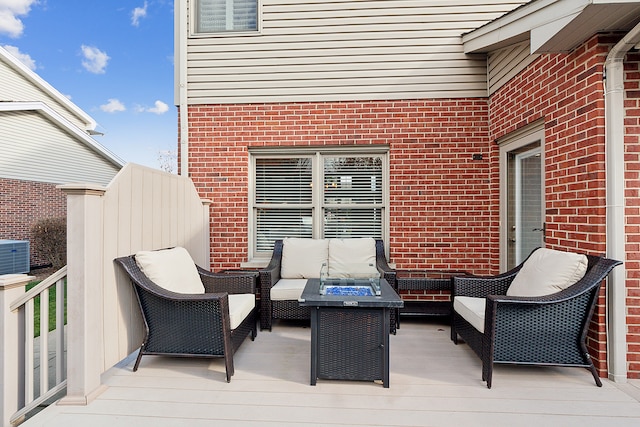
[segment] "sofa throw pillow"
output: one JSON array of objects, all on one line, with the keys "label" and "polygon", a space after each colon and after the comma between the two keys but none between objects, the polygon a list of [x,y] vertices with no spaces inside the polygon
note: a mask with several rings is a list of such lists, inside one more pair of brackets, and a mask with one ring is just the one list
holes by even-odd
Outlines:
[{"label": "sofa throw pillow", "polygon": [[322,265],[327,262],[328,256],[328,241],[324,239],[290,238],[283,239],[283,249],[281,265],[281,277],[286,279],[319,278]]},{"label": "sofa throw pillow", "polygon": [[348,238],[346,239],[329,239],[329,260],[328,264],[330,277],[376,277],[378,273],[376,266],[376,257],[375,240],[372,238]]},{"label": "sofa throw pillow", "polygon": [[172,292],[187,294],[203,294],[205,290],[194,262],[187,250],[182,247],[175,247],[175,248],[152,251],[140,251],[135,254],[136,263],[144,274],[157,285]]},{"label": "sofa throw pillow", "polygon": [[584,276],[588,265],[588,261],[586,255],[560,251],[544,248],[540,248],[531,254],[517,274],[507,291],[507,296],[540,296],[549,295],[560,291],[574,284]]}]

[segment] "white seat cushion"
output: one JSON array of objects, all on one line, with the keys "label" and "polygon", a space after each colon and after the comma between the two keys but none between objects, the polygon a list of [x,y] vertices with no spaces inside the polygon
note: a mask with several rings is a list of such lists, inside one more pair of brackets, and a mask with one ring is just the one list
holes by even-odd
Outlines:
[{"label": "white seat cushion", "polygon": [[321,269],[323,264],[328,262],[328,241],[324,239],[286,238],[283,241],[283,249],[281,265],[281,277],[286,279],[319,278]]},{"label": "white seat cushion", "polygon": [[136,263],[144,274],[157,285],[172,292],[187,294],[203,294],[205,290],[196,266],[193,260],[186,249],[181,247],[152,251],[140,251],[135,254]]},{"label": "white seat cushion", "polygon": [[290,300],[298,300],[302,293],[307,282],[307,279],[281,279],[271,288],[270,295],[271,300],[283,301]]},{"label": "white seat cushion", "polygon": [[462,296],[455,296],[453,306],[454,311],[464,318],[470,324],[481,333],[484,333],[486,300],[485,298],[481,298]]},{"label": "white seat cushion", "polygon": [[230,322],[231,330],[236,329],[255,307],[255,294],[228,294]]},{"label": "white seat cushion", "polygon": [[585,255],[554,250],[545,248],[541,248],[531,254],[513,280],[507,291],[507,296],[540,296],[549,295],[560,291],[574,284],[584,276],[588,265],[588,261]]},{"label": "white seat cushion", "polygon": [[329,259],[328,264],[330,277],[349,277],[360,276],[371,277],[377,275],[376,262],[375,240],[372,238],[354,238],[350,239],[329,239]]}]

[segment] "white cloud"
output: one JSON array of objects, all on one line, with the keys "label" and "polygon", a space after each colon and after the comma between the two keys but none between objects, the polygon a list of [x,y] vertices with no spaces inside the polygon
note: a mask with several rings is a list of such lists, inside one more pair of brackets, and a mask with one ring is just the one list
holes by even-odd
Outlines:
[{"label": "white cloud", "polygon": [[82,45],[81,48],[84,59],[82,62],[83,67],[88,71],[92,73],[99,74],[105,74],[105,69],[110,58],[106,53],[93,46]]},{"label": "white cloud", "polygon": [[100,105],[100,109],[105,112],[110,113],[121,112],[126,110],[126,107],[118,99],[112,98],[110,99],[109,99],[107,104]]},{"label": "white cloud", "polygon": [[154,102],[154,107],[148,107],[140,105],[135,105],[135,111],[138,113],[153,113],[159,115],[161,115],[165,113],[169,110],[169,106],[165,103],[159,100]]},{"label": "white cloud", "polygon": [[161,115],[165,113],[169,110],[169,106],[165,103],[159,100],[155,101],[154,107],[147,109],[147,111],[156,114]]},{"label": "white cloud", "polygon": [[20,37],[25,27],[19,17],[25,16],[29,13],[31,6],[38,0],[0,0],[0,34],[6,34],[14,38]]},{"label": "white cloud", "polygon": [[31,58],[29,54],[23,53],[18,49],[20,48],[10,45],[4,45],[3,47],[12,55],[29,68],[30,70],[35,71],[37,67],[34,59]]},{"label": "white cloud", "polygon": [[136,7],[132,12],[132,25],[137,26],[135,27],[139,26],[139,23],[140,19],[146,17],[147,13],[147,7],[148,5],[146,0],[143,7]]}]

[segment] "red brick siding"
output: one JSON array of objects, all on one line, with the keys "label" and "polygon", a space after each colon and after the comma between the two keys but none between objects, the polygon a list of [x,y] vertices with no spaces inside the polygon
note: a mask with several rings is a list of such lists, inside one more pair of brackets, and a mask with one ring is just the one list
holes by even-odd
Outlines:
[{"label": "red brick siding", "polygon": [[[368,145],[387,144],[390,148],[390,259],[400,268],[444,268],[469,270],[479,274],[496,271],[498,232],[498,187],[489,180],[490,171],[495,168],[496,150],[487,138],[487,101],[482,99],[352,102],[189,106],[189,172],[202,197],[211,200],[212,269],[234,268],[247,259],[248,211],[248,147],[291,146]],[[473,154],[483,154],[483,160],[472,160]]]},{"label": "red brick siding", "polygon": [[[56,188],[56,184],[28,181],[23,181],[0,178],[0,239],[25,240],[31,240],[30,230],[33,224],[41,219],[66,216],[66,197],[62,191]],[[30,263],[32,267],[49,264],[49,261],[39,256],[36,249],[31,245]]]},{"label": "red brick siding", "polygon": [[[546,245],[554,248],[596,254],[606,253],[605,132],[604,124],[605,111],[603,77],[604,61],[611,46],[617,39],[601,35],[594,37],[570,54],[543,55],[524,71],[502,88],[490,98],[490,133],[493,140],[539,119],[545,119],[545,192],[547,233]],[[605,301],[603,288],[588,337],[588,346],[600,375],[606,375],[606,346]],[[640,371],[637,365],[630,371],[630,377],[639,377]]]},{"label": "red brick siding", "polygon": [[627,323],[628,367],[634,378],[640,378],[640,57],[638,53],[628,54],[625,63],[625,107],[626,111],[625,124],[625,204],[626,225],[625,232],[627,237],[626,244],[627,259],[625,263],[625,267],[627,274]]}]

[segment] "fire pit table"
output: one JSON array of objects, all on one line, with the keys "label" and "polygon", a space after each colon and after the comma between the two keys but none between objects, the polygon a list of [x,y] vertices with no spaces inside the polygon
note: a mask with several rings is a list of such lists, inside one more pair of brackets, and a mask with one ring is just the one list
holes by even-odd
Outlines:
[{"label": "fire pit table", "polygon": [[317,379],[374,381],[381,380],[384,387],[389,388],[389,350],[390,312],[403,306],[402,300],[385,279],[369,280],[363,279],[323,282],[319,279],[309,279],[299,301],[300,305],[311,307],[311,385],[316,385]]}]

